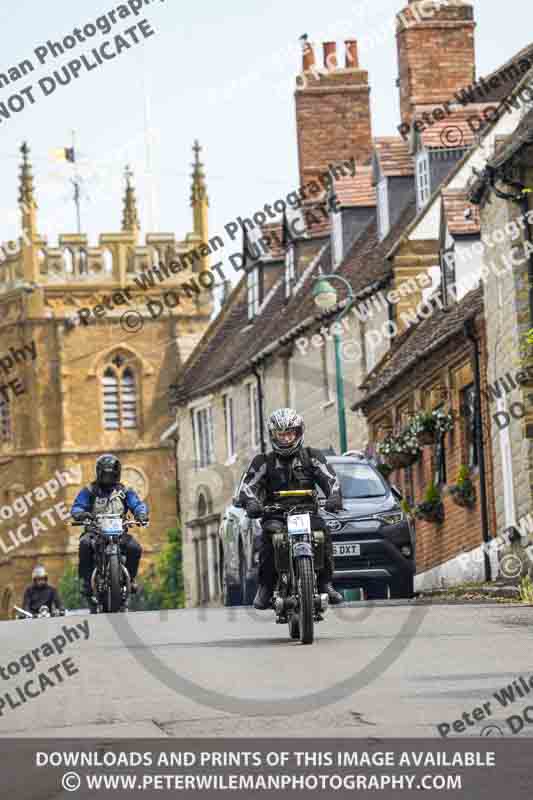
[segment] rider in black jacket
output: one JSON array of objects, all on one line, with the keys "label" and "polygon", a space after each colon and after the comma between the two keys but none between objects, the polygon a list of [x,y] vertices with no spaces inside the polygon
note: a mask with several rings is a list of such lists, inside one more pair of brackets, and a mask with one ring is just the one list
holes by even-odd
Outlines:
[{"label": "rider in black jacket", "polygon": [[[294,504],[294,499],[281,500],[273,496],[273,492],[292,489],[315,489],[318,484],[326,496],[326,510],[332,512],[340,509],[342,504],[339,482],[337,476],[320,451],[303,446],[304,438],[304,420],[294,409],[283,408],[274,412],[269,419],[268,426],[273,452],[266,455],[260,454],[253,459],[242,481],[239,500],[250,517],[262,517],[263,532],[258,572],[259,586],[254,602],[254,607],[261,610],[269,608],[276,580],[274,553],[271,537],[274,527],[263,513],[263,504]],[[324,569],[319,573],[319,592],[328,594],[330,603],[335,604],[342,602],[342,597],[332,586],[333,560],[331,537],[327,528],[325,534],[326,553]]]},{"label": "rider in black jacket", "polygon": [[42,605],[47,606],[52,615],[56,610],[63,616],[65,612],[63,603],[56,589],[48,584],[48,576],[45,568],[39,565],[35,567],[32,573],[32,584],[27,587],[24,594],[23,605],[23,609],[32,614],[37,614]]}]

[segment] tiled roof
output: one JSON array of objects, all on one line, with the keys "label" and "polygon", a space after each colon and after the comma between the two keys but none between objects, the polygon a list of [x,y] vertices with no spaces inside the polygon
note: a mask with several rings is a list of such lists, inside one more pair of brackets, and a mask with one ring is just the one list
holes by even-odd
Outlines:
[{"label": "tiled roof", "polygon": [[479,207],[470,204],[467,197],[467,193],[466,189],[457,189],[453,190],[448,188],[443,190],[442,194],[445,213],[449,231],[453,235],[460,235],[479,234],[480,230],[480,220]]},{"label": "tiled roof", "polygon": [[[483,101],[492,103],[502,101],[517,85],[523,77],[525,62],[529,61],[531,66],[533,66],[533,44],[529,44],[512,57],[511,59],[488,75],[483,77],[485,85],[490,84],[491,79],[500,77],[500,86],[496,87],[489,87],[489,90],[483,96]],[[518,78],[509,78],[509,68],[513,65],[519,68],[520,74]]]},{"label": "tiled roof", "polygon": [[[470,147],[475,143],[478,130],[474,131],[479,125],[479,131],[489,123],[482,115],[483,109],[487,108],[488,104],[470,104],[466,106],[451,106],[451,112],[442,120],[434,121],[430,124],[426,122],[426,127],[422,130],[418,134],[426,148],[457,148]],[[421,115],[428,110],[431,115],[430,109],[417,108],[416,118],[424,122]]]},{"label": "tiled roof", "polygon": [[[249,371],[250,360],[256,357],[267,347],[283,337],[294,338],[309,325],[321,317],[314,303],[311,290],[313,278],[317,273],[312,269],[313,275],[308,273],[294,296],[286,303],[283,279],[279,284],[260,314],[249,324],[247,314],[246,276],[241,280],[230,296],[227,305],[212,323],[186,364],[176,387],[178,400],[182,403],[195,397],[203,395]],[[367,226],[354,243],[336,273],[349,280],[355,295],[390,279],[392,272],[390,262],[385,260],[385,254],[416,212],[414,203],[406,208],[383,242],[379,242],[375,217]],[[308,243],[312,250],[306,256],[307,266],[321,254],[321,263],[329,263],[329,245],[318,239]],[[279,269],[279,279],[284,275],[283,262],[278,267],[272,262],[270,269]],[[338,313],[332,308],[330,315]]]},{"label": "tiled roof", "polygon": [[372,181],[372,168],[369,166],[358,166],[355,176],[351,177],[344,177],[335,181],[334,189],[337,199],[338,205],[342,207],[372,207],[376,206],[376,191]]},{"label": "tiled roof", "polygon": [[378,137],[373,139],[376,154],[382,174],[387,177],[402,176],[412,176],[414,173],[414,163],[412,155],[410,155],[408,143],[398,136],[394,137]]},{"label": "tiled roof", "polygon": [[533,143],[533,108],[523,118],[515,130],[508,139],[507,143],[500,149],[489,163],[490,166],[497,169],[505,163],[525,145]]},{"label": "tiled roof", "polygon": [[468,293],[458,304],[450,306],[447,310],[437,309],[433,314],[416,325],[408,328],[395,341],[392,347],[368,377],[362,388],[366,389],[365,398],[354,406],[354,410],[366,404],[399,379],[423,359],[428,357],[452,337],[461,331],[464,321],[483,310],[483,292],[481,286]]}]

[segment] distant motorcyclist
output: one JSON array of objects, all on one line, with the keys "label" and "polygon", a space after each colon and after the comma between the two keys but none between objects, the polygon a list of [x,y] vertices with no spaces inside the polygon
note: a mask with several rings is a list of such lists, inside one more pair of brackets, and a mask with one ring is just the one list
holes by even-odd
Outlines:
[{"label": "distant motorcyclist", "polygon": [[52,586],[48,584],[48,573],[44,566],[39,565],[34,568],[32,575],[32,584],[27,587],[24,594],[23,603],[23,608],[26,612],[36,615],[42,606],[47,606],[51,615],[56,611],[63,616],[65,612],[64,606],[58,591]]},{"label": "distant motorcyclist", "polygon": [[[125,516],[129,510],[138,522],[145,526],[149,523],[149,508],[131,488],[126,488],[120,481],[122,467],[119,459],[111,454],[104,454],[96,461],[96,479],[90,486],[83,489],[78,493],[71,510],[73,521],[90,523],[97,514],[118,514]],[[90,529],[80,537],[79,552],[79,574],[83,584],[83,592],[89,602],[90,611],[94,611],[96,606],[91,585],[91,576],[94,569],[93,534]],[[131,592],[135,593],[137,589],[136,578],[142,553],[141,544],[131,535],[125,532],[121,538],[121,548],[126,558],[126,566],[131,579]]]},{"label": "distant motorcyclist", "polygon": [[[274,552],[271,535],[274,529],[269,516],[263,514],[263,503],[268,504],[294,505],[294,498],[278,499],[272,493],[284,490],[313,489],[318,485],[326,497],[326,510],[333,512],[341,508],[342,502],[339,481],[332,467],[318,450],[303,446],[305,428],[303,418],[294,409],[282,408],[273,413],[267,424],[273,452],[254,456],[240,486],[240,501],[250,517],[262,517],[263,530],[258,573],[259,585],[253,606],[259,610],[269,609],[276,580]],[[332,586],[333,568],[333,554],[330,532],[325,529],[325,565],[319,574],[319,593],[327,593],[331,604],[339,604],[343,598]]]}]

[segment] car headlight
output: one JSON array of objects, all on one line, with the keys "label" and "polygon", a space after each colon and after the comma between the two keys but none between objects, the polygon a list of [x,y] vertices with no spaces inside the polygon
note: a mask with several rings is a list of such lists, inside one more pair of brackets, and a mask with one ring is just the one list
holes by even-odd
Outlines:
[{"label": "car headlight", "polygon": [[397,524],[402,521],[405,517],[402,511],[392,511],[394,512],[383,513],[375,515],[375,518],[387,525],[393,525]]}]

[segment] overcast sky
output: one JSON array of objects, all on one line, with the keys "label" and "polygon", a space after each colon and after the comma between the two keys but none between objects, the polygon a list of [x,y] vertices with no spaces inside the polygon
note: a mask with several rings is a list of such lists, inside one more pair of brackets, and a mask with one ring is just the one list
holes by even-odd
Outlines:
[{"label": "overcast sky", "polygon": [[[50,151],[70,144],[71,129],[76,128],[80,152],[96,175],[85,180],[89,198],[83,199],[82,224],[94,246],[99,233],[120,230],[123,191],[121,175],[128,160],[136,172],[143,233],[147,228],[149,210],[146,171],[144,84],[148,87],[158,229],[182,237],[192,228],[189,198],[193,139],[200,139],[208,179],[211,234],[218,233],[230,219],[251,214],[298,186],[294,102],[295,77],[302,61],[298,38],[306,32],[313,42],[358,38],[361,65],[370,75],[374,135],[393,135],[399,122],[394,14],[403,8],[401,0],[271,0],[266,2],[198,0],[194,3],[171,0],[154,0],[139,16],[121,20],[108,35],[101,34],[69,51],[67,58],[50,59],[27,77],[0,90],[0,103],[79,55],[146,17],[157,34],[90,72],[82,70],[79,79],[46,98],[36,89],[36,102],[0,125],[0,242],[18,234],[15,218],[20,141],[27,139],[32,149],[40,229],[54,245],[59,232],[76,232],[68,168],[54,164]],[[59,40],[121,4],[107,0],[84,3],[68,0],[18,0],[0,9],[2,40],[0,74],[29,57],[37,66],[34,49],[50,40]],[[511,57],[533,37],[523,19],[526,0],[508,0],[504,3],[475,2],[477,62],[478,75],[486,74]]]}]

